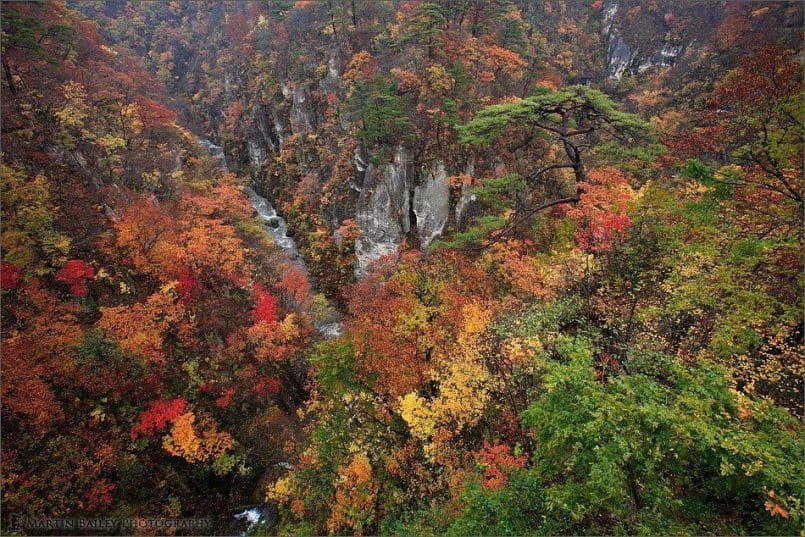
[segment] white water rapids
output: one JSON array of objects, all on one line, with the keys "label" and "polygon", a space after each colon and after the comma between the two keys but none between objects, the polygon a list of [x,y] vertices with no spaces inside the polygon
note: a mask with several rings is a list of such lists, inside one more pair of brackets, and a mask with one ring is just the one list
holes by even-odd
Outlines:
[{"label": "white water rapids", "polygon": [[[290,262],[298,266],[310,280],[310,274],[298,249],[295,240],[287,234],[288,229],[286,221],[280,216],[269,200],[255,192],[251,187],[247,187],[245,191],[249,197],[252,206],[263,223],[263,228],[271,237],[273,241],[285,254]],[[339,337],[343,331],[343,324],[337,320],[340,315],[333,309],[327,321],[319,321],[314,324],[319,333],[329,339]],[[224,169],[229,170],[224,153],[222,148],[205,139],[198,139],[199,145],[207,151]]]}]

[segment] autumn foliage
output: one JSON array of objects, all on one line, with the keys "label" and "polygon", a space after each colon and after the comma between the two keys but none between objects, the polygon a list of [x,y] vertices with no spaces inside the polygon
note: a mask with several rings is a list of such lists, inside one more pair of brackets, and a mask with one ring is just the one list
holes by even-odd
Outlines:
[{"label": "autumn foliage", "polygon": [[[14,533],[20,520],[120,516],[149,519],[212,518],[208,533],[403,535],[797,534],[805,518],[801,496],[805,365],[802,298],[803,116],[801,5],[795,2],[408,0],[397,1],[47,2],[2,3],[2,260],[2,517],[0,529]],[[277,236],[275,218],[256,215],[251,188],[270,201],[284,219],[288,237]],[[263,526],[231,517],[262,500]]]},{"label": "autumn foliage", "polygon": [[94,278],[95,274],[93,267],[87,263],[81,260],[69,260],[55,275],[55,280],[70,285],[70,291],[73,296],[84,296],[87,292],[86,281]]},{"label": "autumn foliage", "polygon": [[511,472],[525,466],[528,458],[524,455],[514,456],[510,447],[504,444],[494,445],[485,444],[478,456],[479,463],[484,467],[484,473],[483,486],[491,490],[497,490],[503,487],[506,483]]},{"label": "autumn foliage", "polygon": [[623,237],[632,223],[627,211],[628,205],[634,194],[625,175],[617,169],[603,169],[589,171],[589,181],[583,185],[583,193],[579,204],[567,211],[568,216],[580,225],[576,233],[576,239],[580,249],[591,252],[603,252],[611,249],[618,240]]},{"label": "autumn foliage", "polygon": [[174,422],[184,411],[186,406],[186,402],[182,397],[171,400],[160,400],[152,402],[147,410],[143,411],[140,415],[135,426],[131,430],[130,435],[134,438],[140,435],[152,436],[157,433],[163,431],[168,424]]},{"label": "autumn foliage", "polygon": [[7,290],[13,290],[17,288],[22,278],[22,274],[18,268],[13,264],[5,261],[4,260],[0,266],[0,277],[2,280],[0,283],[0,288]]},{"label": "autumn foliage", "polygon": [[278,312],[276,300],[269,292],[265,290],[258,284],[253,291],[254,301],[255,305],[251,313],[252,320],[256,323],[264,322],[269,323],[277,321]]}]

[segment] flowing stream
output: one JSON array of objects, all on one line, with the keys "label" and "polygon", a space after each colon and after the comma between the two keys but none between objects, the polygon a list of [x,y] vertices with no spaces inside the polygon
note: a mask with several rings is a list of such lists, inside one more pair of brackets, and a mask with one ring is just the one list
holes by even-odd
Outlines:
[{"label": "flowing stream", "polygon": [[[250,186],[245,190],[253,207],[262,221],[264,230],[270,235],[274,242],[284,253],[289,261],[298,266],[312,283],[309,271],[297,247],[295,240],[287,234],[287,223],[277,212],[269,200],[255,192]],[[235,519],[248,523],[247,530],[260,523],[267,523],[272,526],[277,520],[276,506],[270,502],[246,508],[233,515]],[[327,339],[333,339],[343,334],[343,325],[340,321],[341,313],[331,307],[329,312],[324,319],[317,320],[314,324],[318,332]],[[214,144],[208,140],[199,138],[197,143],[209,153],[224,169],[229,170],[225,155],[221,147]],[[289,468],[288,463],[282,462],[277,465]]]},{"label": "flowing stream", "polygon": [[304,266],[302,259],[294,239],[287,235],[287,225],[284,219],[278,215],[277,211],[267,199],[259,195],[252,188],[248,187],[245,190],[249,197],[252,206],[264,222],[264,225],[267,231],[272,237],[275,243],[287,253],[293,259],[297,260]]},{"label": "flowing stream", "polygon": [[[287,225],[285,221],[267,199],[257,194],[250,186],[245,189],[249,197],[252,206],[263,221],[265,230],[270,234],[275,244],[287,253],[289,258],[295,261],[307,271],[294,239],[287,235]],[[229,170],[222,148],[204,139],[199,139],[198,143],[217,161],[226,169]]]},{"label": "flowing stream", "polygon": [[[245,190],[253,207],[263,223],[263,228],[271,237],[273,241],[285,254],[290,261],[299,267],[313,284],[313,280],[298,249],[295,240],[288,233],[287,223],[278,213],[269,200],[255,192],[251,187],[247,187]],[[332,308],[326,319],[316,321],[315,326],[319,333],[329,339],[340,336],[343,331],[343,325],[339,320],[340,314]],[[198,139],[199,145],[203,148],[225,169],[229,170],[225,155],[222,148],[205,139]]]},{"label": "flowing stream", "polygon": [[[287,234],[287,224],[268,200],[255,192],[250,186],[245,189],[252,206],[264,222],[264,226],[276,245],[286,252],[290,258],[296,261],[307,271],[294,239]],[[217,161],[225,168],[229,170],[222,148],[204,139],[199,139],[198,143]]]}]

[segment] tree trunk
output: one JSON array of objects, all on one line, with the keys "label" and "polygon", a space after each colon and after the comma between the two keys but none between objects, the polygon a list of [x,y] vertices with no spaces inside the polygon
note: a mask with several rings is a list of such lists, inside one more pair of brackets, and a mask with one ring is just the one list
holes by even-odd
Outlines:
[{"label": "tree trunk", "polygon": [[4,56],[2,62],[3,69],[9,86],[9,89],[12,95],[17,95],[17,89],[13,79],[13,76],[11,72],[10,66],[7,60]]}]

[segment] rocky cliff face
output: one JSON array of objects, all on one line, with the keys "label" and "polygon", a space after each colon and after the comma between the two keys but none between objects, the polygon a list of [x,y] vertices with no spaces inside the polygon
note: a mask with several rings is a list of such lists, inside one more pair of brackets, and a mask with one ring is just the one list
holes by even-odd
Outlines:
[{"label": "rocky cliff face", "polygon": [[[393,156],[390,162],[372,164],[364,148],[359,148],[353,159],[354,178],[350,183],[351,195],[329,206],[324,216],[333,233],[346,218],[353,218],[362,232],[355,245],[355,275],[360,278],[367,273],[372,262],[386,255],[398,252],[403,244],[427,248],[446,231],[453,213],[458,221],[469,201],[470,194],[466,188],[459,207],[452,198],[448,181],[448,171],[442,162],[438,161],[420,171],[421,164],[416,162],[408,149],[401,145],[393,148]],[[265,176],[266,164],[285,147],[285,142],[291,134],[298,136],[315,133],[318,126],[315,99],[310,95],[316,91],[290,81],[280,85],[284,102],[269,107],[259,102],[252,105],[248,113],[250,127],[245,145],[248,159],[243,161],[255,186],[264,185],[273,189],[273,179]],[[327,72],[318,85],[321,91],[335,91],[340,83],[339,58],[335,51],[328,54]],[[320,170],[311,168],[307,171],[322,180]],[[269,193],[260,189],[263,196]]]},{"label": "rocky cliff face", "polygon": [[395,151],[393,162],[379,168],[369,163],[363,174],[363,182],[357,205],[356,220],[362,235],[356,240],[356,276],[361,277],[366,274],[371,263],[384,256],[397,252],[411,228],[410,223],[410,201],[409,186],[411,166],[411,155],[404,147],[398,146]]},{"label": "rocky cliff face", "polygon": [[356,240],[356,276],[361,277],[366,274],[372,262],[384,256],[398,252],[403,243],[410,237],[412,245],[418,243],[421,249],[426,249],[445,232],[451,214],[451,198],[446,167],[438,160],[418,183],[411,155],[403,146],[398,146],[395,151],[393,162],[379,167],[370,164],[365,168],[361,190],[357,204],[356,219],[362,235]]},{"label": "rocky cliff face", "polygon": [[292,93],[292,101],[290,121],[292,129],[295,134],[304,134],[313,131],[315,123],[315,119],[312,106],[311,107],[310,99],[304,86],[300,84],[296,86]]},{"label": "rocky cliff face", "polygon": [[[371,151],[359,147],[352,162],[352,179],[345,188],[346,194],[330,202],[321,215],[330,233],[334,233],[345,220],[354,219],[361,233],[355,244],[355,273],[359,278],[366,274],[372,262],[386,255],[398,252],[402,246],[428,248],[450,228],[465,229],[477,205],[469,186],[465,185],[453,197],[448,180],[450,173],[443,161],[418,162],[406,147],[386,148],[393,158],[370,164]],[[328,181],[327,163],[320,162],[297,142],[317,133],[325,121],[326,97],[338,95],[343,100],[345,91],[342,78],[344,60],[336,49],[330,49],[323,58],[326,62],[316,77],[296,80],[276,73],[279,90],[272,100],[248,95],[244,100],[248,126],[241,164],[247,168],[258,191],[270,199],[270,191],[281,192],[298,184],[303,174],[312,177],[321,185]],[[623,0],[607,0],[601,12],[603,37],[606,43],[606,76],[618,80],[626,73],[636,74],[655,66],[672,65],[683,51],[683,47],[663,36],[644,42],[619,29]],[[286,141],[296,138],[297,171],[281,180],[266,176],[266,167],[283,149],[290,147]],[[237,87],[245,86],[233,72],[225,78],[224,91],[228,104]],[[346,134],[355,129],[343,115],[339,128]],[[289,216],[289,226],[293,230],[295,221]],[[464,173],[473,176],[472,165]]]},{"label": "rocky cliff face", "polygon": [[251,174],[254,183],[260,176],[261,172],[268,161],[271,154],[276,153],[283,143],[283,128],[276,110],[270,109],[259,103],[249,111],[249,122],[251,126],[247,143],[247,149]]},{"label": "rocky cliff face", "polygon": [[450,191],[446,169],[442,162],[437,162],[435,168],[428,173],[420,185],[414,188],[413,207],[420,246],[425,249],[438,237],[442,235],[448,222],[450,211]]},{"label": "rocky cliff face", "polygon": [[[465,185],[452,197],[448,179],[450,172],[443,162],[416,162],[412,154],[401,145],[389,151],[394,154],[392,160],[371,164],[367,149],[360,147],[353,161],[353,179],[346,188],[347,194],[329,204],[321,216],[332,234],[347,219],[355,219],[362,234],[355,244],[355,274],[360,277],[366,274],[372,262],[386,255],[397,252],[402,246],[427,248],[450,228],[465,229],[477,204],[469,186]],[[254,183],[265,196],[299,182],[300,177],[286,177],[283,183],[265,175],[266,165],[287,146],[286,141],[293,135],[298,139],[317,132],[324,121],[325,97],[338,94],[343,99],[344,86],[342,79],[344,60],[336,49],[332,49],[324,56],[326,68],[320,70],[316,81],[278,77],[282,97],[270,104],[255,98],[247,108],[249,132],[242,163],[247,166]],[[650,40],[652,45],[634,39],[619,28],[623,0],[607,0],[601,12],[603,37],[606,43],[606,76],[617,81],[627,73],[638,74],[652,67],[673,65],[683,51],[683,47],[666,36]],[[308,156],[302,156],[299,163],[300,173],[315,177],[320,185],[328,181],[327,173]],[[225,93],[229,95],[237,77],[233,74],[225,80]],[[354,129],[344,118],[339,127],[346,133]],[[293,218],[289,218],[290,228],[294,227]]]},{"label": "rocky cliff face", "polygon": [[659,47],[653,50],[644,50],[629,45],[617,25],[617,17],[620,7],[618,1],[608,1],[603,4],[603,23],[602,27],[605,40],[607,44],[606,55],[606,70],[609,78],[619,80],[627,72],[632,74],[641,73],[653,67],[659,67],[672,66],[684,50],[684,46],[663,39]]}]

